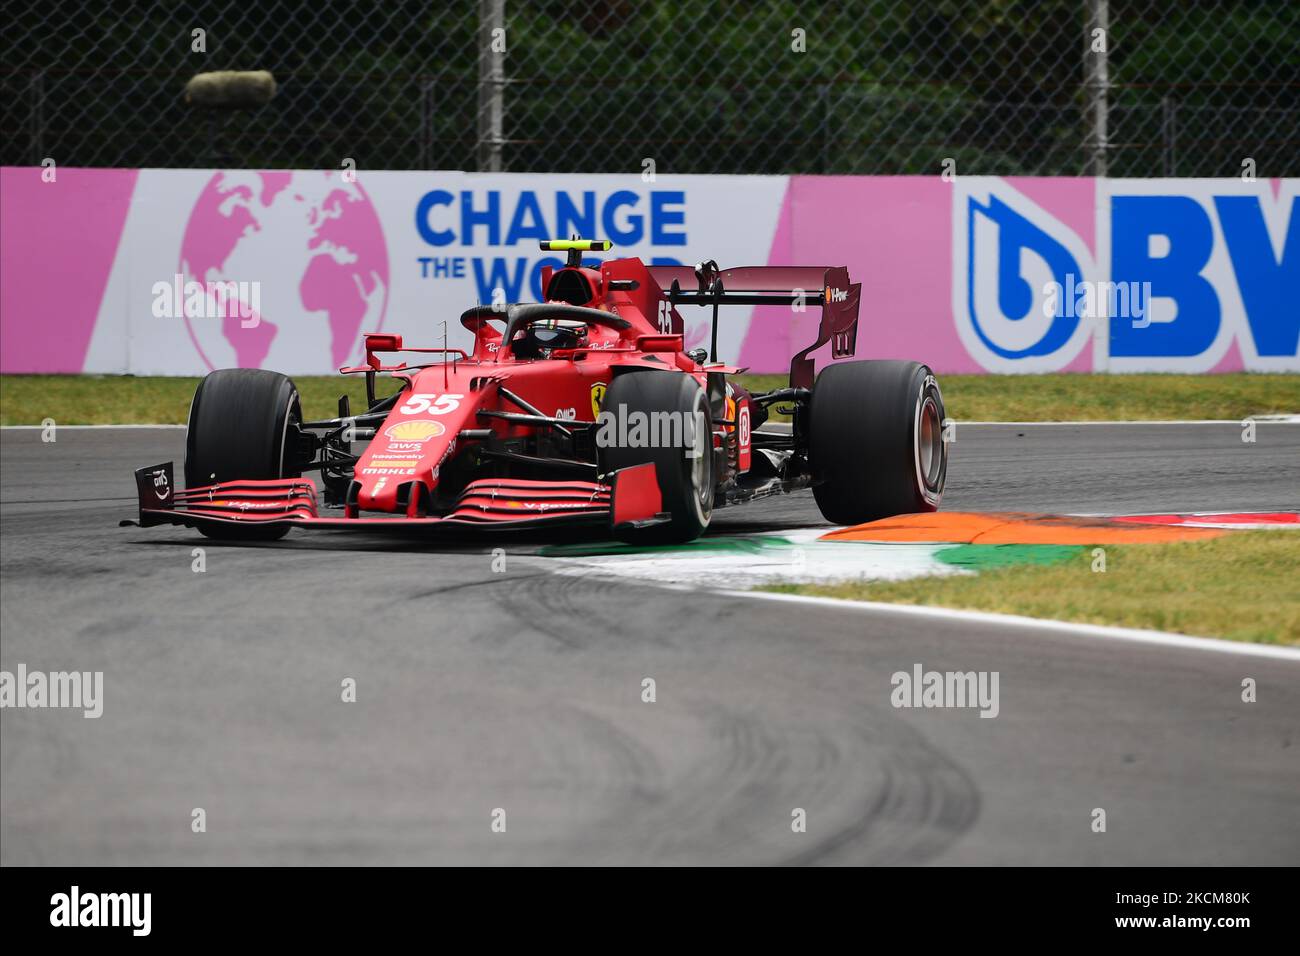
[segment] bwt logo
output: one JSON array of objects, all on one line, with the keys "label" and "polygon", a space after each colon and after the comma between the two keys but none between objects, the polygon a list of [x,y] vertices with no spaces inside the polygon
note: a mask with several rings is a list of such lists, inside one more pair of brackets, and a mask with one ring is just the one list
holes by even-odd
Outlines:
[{"label": "bwt logo", "polygon": [[972,177],[954,182],[953,231],[953,309],[958,332],[967,350],[986,370],[1001,372],[1046,372],[1066,368],[1091,344],[1094,370],[1196,372],[1212,370],[1236,344],[1244,368],[1257,371],[1300,371],[1300,215],[1295,214],[1300,181],[1284,180],[1276,194],[1269,181],[1203,180],[1096,180],[1094,253],[1076,231],[999,178]]}]

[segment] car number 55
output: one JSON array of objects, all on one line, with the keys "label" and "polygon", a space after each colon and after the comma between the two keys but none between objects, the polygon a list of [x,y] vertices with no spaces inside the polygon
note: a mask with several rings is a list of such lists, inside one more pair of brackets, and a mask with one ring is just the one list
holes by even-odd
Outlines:
[{"label": "car number 55", "polygon": [[434,415],[441,415],[449,413],[455,410],[464,396],[460,394],[444,394],[440,396],[434,393],[418,393],[411,395],[408,399],[399,409],[401,414],[410,415],[427,412]]}]

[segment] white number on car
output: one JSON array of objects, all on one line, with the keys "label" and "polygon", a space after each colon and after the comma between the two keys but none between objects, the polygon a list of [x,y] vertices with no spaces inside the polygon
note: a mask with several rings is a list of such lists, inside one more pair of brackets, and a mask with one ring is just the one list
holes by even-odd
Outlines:
[{"label": "white number on car", "polygon": [[660,300],[658,308],[658,323],[659,331],[664,334],[670,334],[672,331],[672,303],[666,300]]},{"label": "white number on car", "polygon": [[458,408],[460,401],[464,396],[460,394],[444,394],[440,396],[435,393],[418,393],[410,396],[406,402],[399,409],[400,413],[406,415],[420,414],[426,412],[435,415],[441,415],[449,413]]}]

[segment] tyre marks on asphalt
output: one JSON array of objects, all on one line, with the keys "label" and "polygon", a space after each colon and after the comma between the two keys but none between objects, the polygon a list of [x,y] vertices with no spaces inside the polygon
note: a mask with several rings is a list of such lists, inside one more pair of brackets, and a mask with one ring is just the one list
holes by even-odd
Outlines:
[{"label": "tyre marks on asphalt", "polygon": [[[684,592],[642,588],[598,577],[528,577],[497,593],[519,630],[513,641],[542,638],[561,655],[547,680],[548,692],[564,699],[538,718],[534,740],[551,786],[564,786],[572,802],[571,831],[542,854],[557,861],[699,863],[701,846],[711,847],[710,859],[720,863],[920,863],[935,858],[973,825],[980,810],[980,793],[966,770],[890,709],[840,698],[810,707],[796,680],[776,694],[763,690],[766,665],[781,659],[767,634],[739,632],[730,600]],[[643,703],[641,680],[648,675],[656,680],[656,701]],[[807,812],[807,833],[791,829],[795,807]],[[694,645],[694,657],[680,653]]]},{"label": "tyre marks on asphalt", "polygon": [[[777,862],[1040,862],[1067,857],[1103,863],[1285,862],[1295,833],[1292,675],[1272,661],[1245,669],[1228,657],[1078,640],[998,624],[833,611],[579,577],[558,581],[533,557],[511,537],[508,574],[490,572],[492,541],[472,546],[342,533],[298,534],[270,547],[223,547],[179,529],[119,529],[120,498],[138,464],[183,456],[183,431],[80,431],[43,446],[37,433],[2,433],[5,502],[2,512],[4,664],[108,670],[106,719],[5,711],[0,763],[3,810],[4,863],[435,863],[600,861],[717,863],[754,859]],[[946,506],[969,510],[1274,510],[1292,506],[1300,428],[1266,427],[1253,447],[1223,426],[962,427]],[[889,709],[888,674],[918,661],[939,669],[999,669],[1022,690],[996,722]],[[822,524],[810,493],[717,512],[715,531],[764,534]],[[1095,789],[1121,794],[1134,818],[1126,836],[1102,846],[1062,793]],[[188,808],[215,799],[226,822],[197,844],[188,839]],[[1238,718],[1240,674],[1258,675],[1262,710]],[[108,614],[139,614],[138,625],[97,641],[90,629]],[[361,703],[338,702],[340,676],[361,677]],[[510,812],[509,834],[490,833],[487,813],[503,804]],[[658,702],[640,703],[642,677],[658,678]],[[207,574],[191,573],[191,548],[207,547]],[[792,808],[808,810],[808,833],[791,833]]]}]

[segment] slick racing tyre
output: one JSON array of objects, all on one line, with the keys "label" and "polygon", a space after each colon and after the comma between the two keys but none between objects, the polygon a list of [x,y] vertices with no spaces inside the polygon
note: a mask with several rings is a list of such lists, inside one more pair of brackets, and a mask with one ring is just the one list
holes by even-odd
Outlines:
[{"label": "slick racing tyre", "polygon": [[815,499],[824,517],[833,523],[850,525],[906,513],[933,512],[939,507],[946,477],[947,445],[943,439],[945,413],[940,390],[931,369],[917,362],[881,360],[838,363],[824,367],[816,380],[810,404],[810,461]]},{"label": "slick racing tyre", "polygon": [[[235,479],[260,480],[300,477],[301,473],[292,439],[302,418],[299,395],[293,381],[280,373],[254,369],[224,369],[207,374],[196,391],[189,412],[185,469],[185,487],[192,488]],[[230,540],[275,540],[287,533],[288,528],[251,525],[202,524],[198,529],[207,537]]]},{"label": "slick racing tyre", "polygon": [[602,411],[614,416],[605,434],[618,433],[616,437],[604,439],[598,430],[597,447],[602,474],[649,462],[655,465],[664,511],[672,517],[667,523],[619,531],[623,540],[634,543],[675,543],[693,540],[709,526],[714,496],[714,468],[712,420],[705,392],[691,375],[654,370],[625,373],[612,380],[602,402]]}]

